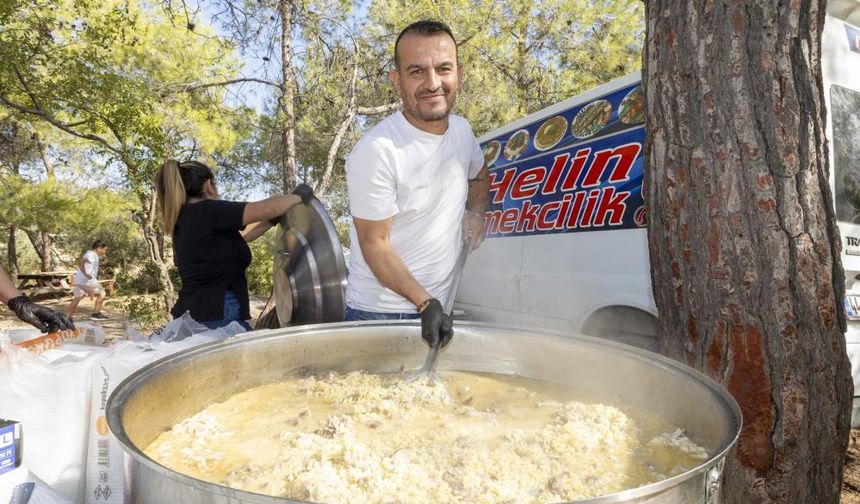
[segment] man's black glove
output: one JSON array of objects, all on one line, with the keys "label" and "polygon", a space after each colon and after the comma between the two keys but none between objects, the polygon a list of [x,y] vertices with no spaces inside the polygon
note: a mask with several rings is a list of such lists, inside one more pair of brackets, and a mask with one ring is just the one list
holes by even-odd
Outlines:
[{"label": "man's black glove", "polygon": [[420,314],[422,330],[422,337],[428,344],[432,348],[440,348],[444,347],[449,343],[453,336],[453,322],[449,315],[444,313],[442,305],[438,300],[434,298],[427,305]]},{"label": "man's black glove", "polygon": [[74,329],[74,322],[67,316],[51,309],[34,303],[24,295],[8,300],[7,305],[16,315],[19,319],[32,325],[43,332],[54,332],[62,330],[69,330]]},{"label": "man's black glove", "polygon": [[313,191],[311,187],[306,184],[302,183],[294,188],[290,193],[298,195],[301,199],[303,203],[309,203],[314,197]]}]

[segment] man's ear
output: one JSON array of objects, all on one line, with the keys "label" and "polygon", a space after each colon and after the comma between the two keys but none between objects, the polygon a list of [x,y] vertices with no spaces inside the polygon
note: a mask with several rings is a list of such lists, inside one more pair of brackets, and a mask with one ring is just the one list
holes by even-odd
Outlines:
[{"label": "man's ear", "polygon": [[394,90],[398,97],[400,96],[400,88],[399,84],[400,78],[399,72],[395,69],[390,69],[388,75],[389,80]]}]

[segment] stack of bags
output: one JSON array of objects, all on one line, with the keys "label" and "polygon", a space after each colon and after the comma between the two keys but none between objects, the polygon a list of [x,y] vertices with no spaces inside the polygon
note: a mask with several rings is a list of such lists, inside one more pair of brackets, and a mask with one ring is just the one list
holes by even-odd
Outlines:
[{"label": "stack of bags", "polygon": [[97,504],[123,504],[123,450],[107,428],[105,410],[110,394],[121,381],[145,365],[179,351],[205,344],[219,342],[244,331],[237,323],[213,331],[196,322],[187,313],[147,337],[132,329],[128,329],[128,340],[115,340],[111,346],[104,346],[105,334],[98,325],[79,324],[77,334],[50,338],[40,337],[38,331],[0,331],[0,395],[0,417],[21,422],[23,429],[23,466],[0,476],[0,503],[9,502],[16,487],[27,482],[34,483],[30,503],[57,504],[74,503]]}]

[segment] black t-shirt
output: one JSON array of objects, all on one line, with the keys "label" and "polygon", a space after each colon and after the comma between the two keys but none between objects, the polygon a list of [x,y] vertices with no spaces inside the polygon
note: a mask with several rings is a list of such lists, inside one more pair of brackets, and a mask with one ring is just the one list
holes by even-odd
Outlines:
[{"label": "black t-shirt", "polygon": [[240,304],[242,320],[250,319],[247,282],[245,272],[251,261],[251,250],[239,232],[243,227],[243,214],[246,203],[206,199],[198,202],[183,205],[174,228],[174,261],[178,269],[182,284],[177,301],[172,310],[172,316],[179,317],[187,310],[195,320],[204,322],[223,319],[224,294],[228,289],[234,291]]}]

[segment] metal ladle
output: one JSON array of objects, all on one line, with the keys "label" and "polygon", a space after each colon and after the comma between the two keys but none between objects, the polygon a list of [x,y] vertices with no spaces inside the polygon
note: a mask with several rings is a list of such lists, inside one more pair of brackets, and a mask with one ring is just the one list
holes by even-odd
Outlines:
[{"label": "metal ladle", "polygon": [[[453,279],[443,311],[453,318],[453,307],[454,299],[458,289],[466,260],[469,254],[469,243],[465,240],[463,243],[453,271]],[[428,376],[432,371],[437,360],[441,345],[441,338],[438,343],[430,349],[424,364],[421,369],[407,377],[407,381],[413,381],[423,376]]]}]

